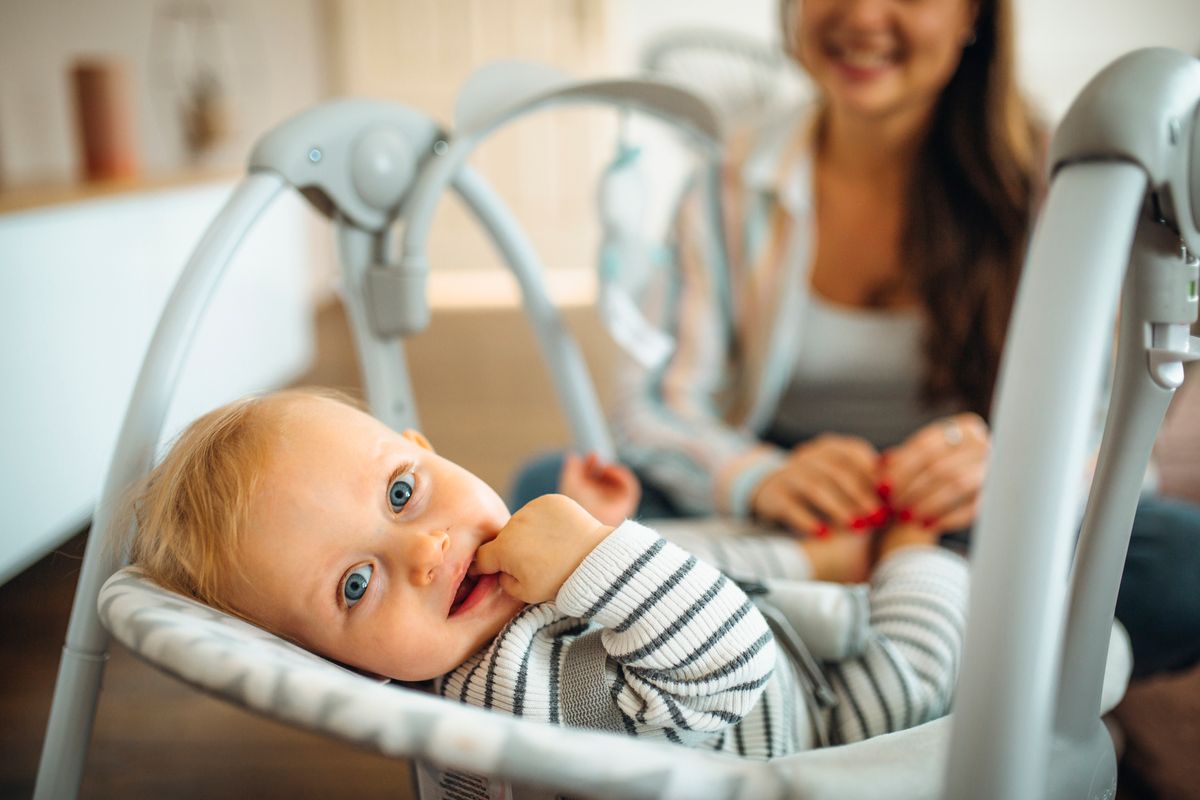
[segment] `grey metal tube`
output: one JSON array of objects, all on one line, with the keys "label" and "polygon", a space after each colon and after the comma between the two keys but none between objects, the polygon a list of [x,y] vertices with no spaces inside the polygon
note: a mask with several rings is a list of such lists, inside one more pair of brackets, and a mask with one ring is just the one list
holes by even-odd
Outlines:
[{"label": "grey metal tube", "polygon": [[964,653],[947,767],[947,797],[1026,800],[1044,795],[1067,581],[1090,425],[1121,282],[1147,180],[1141,168],[1121,161],[1072,164],[1057,172],[1034,235],[1016,302],[1003,360],[994,417],[994,445],[973,548],[972,585]]},{"label": "grey metal tube", "polygon": [[454,180],[460,169],[469,169],[465,162],[478,143],[477,137],[464,137],[452,141],[445,152],[425,161],[410,194],[404,203],[403,214],[406,219],[402,236],[399,257],[400,265],[410,269],[428,271],[427,246],[438,202],[445,190]]},{"label": "grey metal tube", "polygon": [[1073,739],[1085,739],[1099,723],[1097,713],[1104,676],[1105,656],[1131,529],[1147,463],[1174,391],[1162,388],[1151,378],[1148,366],[1149,320],[1155,319],[1153,278],[1159,261],[1180,263],[1178,237],[1163,226],[1144,220],[1139,227],[1122,297],[1121,323],[1111,405],[1075,561],[1065,635],[1056,731]]},{"label": "grey metal tube", "polygon": [[595,452],[607,461],[615,460],[616,454],[595,389],[581,352],[547,293],[543,277],[545,271],[533,247],[503,202],[473,170],[464,165],[454,176],[453,186],[486,229],[516,278],[521,290],[525,308],[536,335],[561,403],[565,409],[577,448],[582,452]]},{"label": "grey metal tube", "polygon": [[397,337],[380,338],[372,330],[366,305],[365,278],[369,269],[382,261],[383,235],[362,230],[345,219],[338,219],[336,223],[338,249],[344,281],[343,299],[363,376],[368,404],[374,415],[396,431],[408,428],[420,429],[419,420],[407,364],[403,340]]},{"label": "grey metal tube", "polygon": [[37,776],[35,798],[72,798],[78,794],[95,714],[98,691],[107,655],[109,635],[99,622],[96,603],[101,585],[120,565],[123,556],[114,545],[114,525],[122,522],[117,516],[125,489],[143,476],[151,464],[165,418],[196,330],[225,268],[249,228],[285,185],[283,178],[271,173],[254,173],[241,182],[205,234],[182,273],[163,310],[132,393],[88,539],[74,599]]}]

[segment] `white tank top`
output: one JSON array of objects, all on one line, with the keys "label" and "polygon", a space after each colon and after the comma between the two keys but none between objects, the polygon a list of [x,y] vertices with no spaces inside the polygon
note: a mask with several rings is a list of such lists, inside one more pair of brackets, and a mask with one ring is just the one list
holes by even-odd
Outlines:
[{"label": "white tank top", "polygon": [[772,440],[795,443],[829,431],[863,437],[881,449],[899,443],[918,428],[936,418],[955,411],[952,407],[930,408],[919,399],[924,372],[921,342],[924,321],[917,310],[868,310],[835,304],[814,293],[810,293],[801,328],[797,365],[770,427]]}]

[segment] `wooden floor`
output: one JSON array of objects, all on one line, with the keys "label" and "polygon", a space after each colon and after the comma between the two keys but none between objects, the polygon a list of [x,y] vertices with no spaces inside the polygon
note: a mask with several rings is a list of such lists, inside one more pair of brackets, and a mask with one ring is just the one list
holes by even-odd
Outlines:
[{"label": "wooden floor", "polygon": [[[107,670],[82,789],[84,798],[411,798],[408,764],[366,753],[334,741],[269,721],[202,694],[158,672],[115,645]],[[512,310],[439,314],[428,332],[411,342],[407,352],[423,428],[441,452],[469,467],[503,493],[515,468],[532,453],[566,444],[566,424],[554,407],[551,383],[537,361],[535,344],[527,323]],[[84,541],[82,534],[0,588],[0,798],[28,798],[31,793]],[[335,386],[360,395],[361,383],[340,307],[330,306],[318,318],[318,355],[313,371],[299,382]],[[610,356],[591,311],[577,310],[566,312],[589,360],[602,367]]]}]

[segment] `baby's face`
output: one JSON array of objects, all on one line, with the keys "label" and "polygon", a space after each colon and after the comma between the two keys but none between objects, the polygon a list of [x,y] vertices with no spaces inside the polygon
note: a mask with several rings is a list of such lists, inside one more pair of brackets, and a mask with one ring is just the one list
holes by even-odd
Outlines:
[{"label": "baby's face", "polygon": [[510,516],[498,495],[470,472],[435,454],[421,434],[409,431],[399,435],[370,416],[332,400],[307,398],[286,401],[278,421],[279,434],[252,506],[240,562],[245,576],[233,586],[233,607],[316,652],[368,672],[403,680],[422,680],[446,673],[491,640],[524,604],[500,590],[496,576],[466,577],[478,546],[494,538]]}]

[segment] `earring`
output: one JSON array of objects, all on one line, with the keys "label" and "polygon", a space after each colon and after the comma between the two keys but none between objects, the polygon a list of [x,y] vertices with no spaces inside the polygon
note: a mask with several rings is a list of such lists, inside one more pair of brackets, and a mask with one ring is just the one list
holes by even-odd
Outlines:
[{"label": "earring", "polygon": [[964,47],[969,47],[975,44],[977,40],[976,33],[973,29],[965,42]]}]

